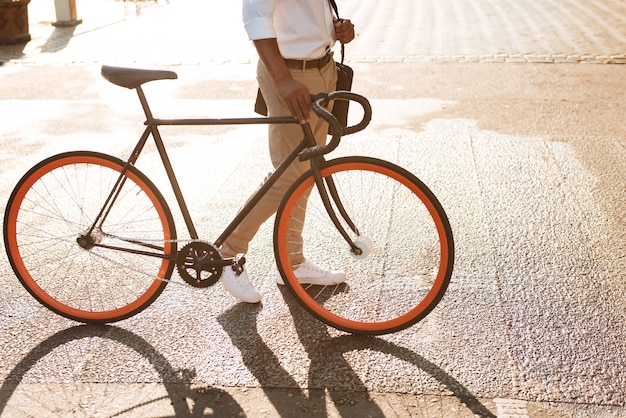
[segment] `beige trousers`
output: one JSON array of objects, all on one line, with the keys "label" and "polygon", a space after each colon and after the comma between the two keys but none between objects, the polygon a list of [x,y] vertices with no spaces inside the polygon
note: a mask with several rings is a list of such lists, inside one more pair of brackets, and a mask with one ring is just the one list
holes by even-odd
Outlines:
[{"label": "beige trousers", "polygon": [[[262,224],[276,212],[284,195],[288,189],[298,177],[310,168],[310,162],[295,160],[263,198],[247,216],[232,234],[226,239],[221,248],[222,255],[226,257],[232,257],[238,254],[247,252],[249,243],[255,235]],[[268,127],[269,150],[272,163],[276,168],[303,137],[302,128],[296,124],[273,124]],[[307,86],[312,94],[323,92],[330,92],[336,89],[337,76],[335,64],[332,59],[326,66],[320,69],[290,70],[293,77]],[[277,93],[274,83],[264,65],[260,61],[257,70],[257,79],[268,109],[269,117],[291,116],[289,110]],[[299,219],[291,225],[295,231],[294,237],[291,237],[288,249],[291,263],[294,267],[304,262],[301,233],[305,215],[304,209],[295,216]],[[326,143],[328,124],[312,111],[310,119],[310,124],[317,144],[321,145]]]}]

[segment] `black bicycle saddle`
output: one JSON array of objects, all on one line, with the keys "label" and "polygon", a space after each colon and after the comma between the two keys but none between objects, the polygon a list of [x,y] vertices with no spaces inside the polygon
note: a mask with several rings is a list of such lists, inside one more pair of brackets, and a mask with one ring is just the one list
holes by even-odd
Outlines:
[{"label": "black bicycle saddle", "polygon": [[118,67],[103,65],[102,68],[101,73],[104,78],[114,84],[131,89],[136,88],[145,83],[150,81],[168,79],[177,79],[177,75],[174,71],[160,70],[153,70]]}]

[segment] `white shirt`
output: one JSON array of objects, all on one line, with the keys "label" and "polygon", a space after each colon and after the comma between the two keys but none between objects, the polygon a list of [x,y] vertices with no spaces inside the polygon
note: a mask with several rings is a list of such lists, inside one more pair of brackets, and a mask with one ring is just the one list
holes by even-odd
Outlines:
[{"label": "white shirt", "polygon": [[336,42],[332,10],[328,0],[243,0],[242,14],[244,25],[250,40],[276,38],[282,56],[287,59],[314,59],[322,57]]}]

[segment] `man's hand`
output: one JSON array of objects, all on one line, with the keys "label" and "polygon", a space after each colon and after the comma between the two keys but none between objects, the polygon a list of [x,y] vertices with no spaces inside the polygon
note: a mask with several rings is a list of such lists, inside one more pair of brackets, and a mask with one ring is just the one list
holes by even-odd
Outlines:
[{"label": "man's hand", "polygon": [[277,91],[280,96],[288,107],[292,116],[294,117],[303,124],[309,121],[309,116],[312,110],[312,103],[309,90],[305,85],[290,76],[276,83]]},{"label": "man's hand", "polygon": [[292,116],[303,124],[309,121],[310,114],[312,110],[312,104],[309,91],[307,87],[293,78],[284,60],[280,54],[277,42],[275,38],[255,40],[254,44],[261,59],[271,76],[277,88],[277,92],[289,109]]},{"label": "man's hand", "polygon": [[354,26],[349,19],[339,19],[334,21],[335,33],[337,40],[343,44],[346,44],[352,41],[355,37],[355,33]]}]

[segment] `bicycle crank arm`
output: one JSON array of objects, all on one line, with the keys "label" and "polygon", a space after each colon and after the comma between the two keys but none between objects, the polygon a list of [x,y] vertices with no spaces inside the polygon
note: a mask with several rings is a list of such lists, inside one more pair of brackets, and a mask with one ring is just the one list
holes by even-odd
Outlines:
[{"label": "bicycle crank arm", "polygon": [[212,268],[219,267],[226,267],[231,266],[235,272],[239,274],[243,271],[243,267],[246,261],[244,254],[239,254],[233,258],[219,259],[215,259],[197,260],[197,263],[202,267]]}]

